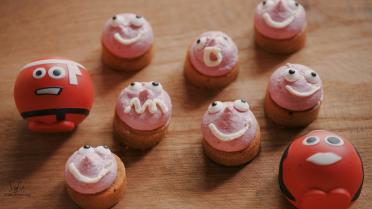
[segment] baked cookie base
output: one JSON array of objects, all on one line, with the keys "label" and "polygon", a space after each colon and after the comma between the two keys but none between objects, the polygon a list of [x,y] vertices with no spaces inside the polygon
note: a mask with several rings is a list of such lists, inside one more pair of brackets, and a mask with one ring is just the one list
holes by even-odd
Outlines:
[{"label": "baked cookie base", "polygon": [[281,40],[277,40],[269,38],[263,35],[255,28],[255,41],[257,45],[266,51],[271,52],[269,53],[284,54],[290,54],[295,52],[299,50],[305,46],[306,40],[306,29],[305,29],[293,38]]},{"label": "baked cookie base", "polygon": [[116,179],[112,185],[107,189],[101,192],[94,194],[83,194],[75,191],[66,184],[67,191],[72,200],[80,207],[86,209],[107,209],[118,203],[122,197],[126,186],[126,173],[125,168],[123,163],[119,157],[115,155],[115,157],[117,164],[117,175]]},{"label": "baked cookie base", "polygon": [[102,62],[109,67],[115,70],[120,71],[138,71],[149,65],[152,59],[153,55],[153,46],[142,55],[138,57],[134,58],[125,58],[119,57],[113,54],[102,44]]},{"label": "baked cookie base", "polygon": [[320,109],[320,103],[314,107],[308,110],[302,111],[291,111],[281,107],[274,102],[271,97],[268,91],[266,94],[264,101],[264,108],[266,117],[273,121],[276,124],[288,127],[304,127],[308,125],[316,119],[319,113]]},{"label": "baked cookie base", "polygon": [[257,126],[256,134],[254,139],[252,141],[248,147],[241,151],[233,152],[226,152],[218,150],[214,148],[204,139],[202,141],[203,146],[205,154],[211,159],[217,163],[226,166],[236,166],[245,164],[249,162],[255,158],[259,152],[260,148],[261,140],[260,126]]},{"label": "baked cookie base", "polygon": [[167,131],[169,122],[165,125],[161,127],[154,130],[148,131],[146,131],[136,130],[130,127],[123,122],[115,112],[114,123],[113,121],[114,130],[120,137],[120,142],[123,144],[135,149],[145,150],[151,148],[160,142],[161,140],[165,135]]},{"label": "baked cookie base", "polygon": [[204,75],[195,69],[191,62],[189,58],[189,55],[187,55],[186,60],[184,66],[184,74],[186,78],[189,82],[195,86],[208,89],[213,89],[225,87],[236,79],[239,71],[239,63],[237,63],[231,71],[227,74],[220,76],[215,77],[209,76]]}]

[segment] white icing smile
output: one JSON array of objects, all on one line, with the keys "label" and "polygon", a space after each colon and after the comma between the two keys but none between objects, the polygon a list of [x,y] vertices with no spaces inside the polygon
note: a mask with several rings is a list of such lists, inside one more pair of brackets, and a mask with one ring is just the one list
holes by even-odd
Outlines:
[{"label": "white icing smile", "polygon": [[266,24],[270,26],[271,27],[278,29],[284,28],[286,27],[294,21],[296,15],[292,14],[286,19],[280,22],[278,21],[273,20],[270,15],[270,14],[266,12],[266,13],[263,14],[263,18]]},{"label": "white icing smile", "polygon": [[250,123],[246,123],[244,127],[241,129],[233,133],[226,134],[221,132],[215,125],[216,124],[210,123],[208,126],[213,135],[219,139],[223,141],[231,141],[240,137],[249,129],[250,125]]},{"label": "white icing smile", "polygon": [[305,160],[312,163],[316,165],[324,166],[331,165],[336,163],[342,159],[342,157],[334,153],[330,152],[326,152],[324,153],[321,152],[314,154]]},{"label": "white icing smile", "polygon": [[129,113],[132,109],[133,106],[134,108],[134,109],[137,114],[141,114],[143,113],[148,109],[151,114],[157,113],[159,111],[158,108],[164,113],[168,113],[168,109],[165,103],[161,100],[156,98],[157,99],[148,99],[141,105],[140,99],[136,97],[134,98],[133,98],[129,101],[129,105],[124,107],[124,111],[125,113]]},{"label": "white icing smile", "polygon": [[285,87],[289,93],[295,96],[300,97],[307,97],[312,95],[318,91],[319,89],[320,91],[320,86],[316,85],[311,85],[311,89],[308,91],[304,92],[300,92],[296,90],[291,86],[290,85],[286,85]]},{"label": "white icing smile", "polygon": [[[220,48],[216,47],[206,47],[205,49],[204,47],[203,60],[204,64],[209,67],[214,67],[218,65],[222,62],[223,56]],[[215,57],[217,59],[211,59],[211,55]]]},{"label": "white icing smile", "polygon": [[68,171],[79,181],[87,184],[91,184],[96,183],[99,181],[112,170],[112,162],[111,162],[105,166],[98,174],[96,177],[90,177],[86,176],[81,173],[80,172],[73,163],[70,163],[68,166]]},{"label": "white icing smile", "polygon": [[61,93],[62,89],[63,88],[57,87],[47,87],[49,88],[45,88],[37,89],[35,92],[36,95],[59,95]]},{"label": "white icing smile", "polygon": [[144,32],[143,31],[139,31],[135,37],[128,39],[125,38],[121,36],[121,34],[117,32],[113,34],[115,35],[114,36],[115,40],[116,40],[120,43],[124,45],[130,45],[136,42],[141,39],[144,34]]}]

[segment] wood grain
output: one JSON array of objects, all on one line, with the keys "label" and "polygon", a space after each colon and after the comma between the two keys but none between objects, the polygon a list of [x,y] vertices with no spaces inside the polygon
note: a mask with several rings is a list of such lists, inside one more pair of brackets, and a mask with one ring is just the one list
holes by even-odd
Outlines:
[{"label": "wood grain", "polygon": [[[258,1],[242,0],[184,0],[88,1],[2,0],[0,6],[0,111],[0,208],[77,208],[68,197],[64,187],[63,174],[64,164],[70,154],[83,144],[99,145],[106,144],[122,158],[127,168],[128,186],[125,198],[114,208],[263,208],[267,209],[292,208],[280,194],[276,181],[280,156],[292,138],[313,129],[328,129],[348,137],[359,149],[364,162],[366,178],[362,195],[352,208],[357,209],[372,208],[372,153],[372,8],[372,0],[312,0],[302,1],[307,10],[309,25],[307,47],[292,56],[277,56],[268,54],[254,47],[252,22],[254,9]],[[15,108],[12,89],[19,68],[33,59],[51,55],[65,56],[81,63],[89,69],[95,86],[96,98],[91,114],[74,133],[65,135],[50,135],[32,134],[26,130],[26,125]],[[159,80],[172,96],[174,110],[169,132],[159,145],[147,152],[127,150],[115,141],[112,134],[112,123],[115,100],[119,91],[131,81]],[[200,121],[203,113],[213,100],[228,100],[242,97],[249,101],[262,129],[262,150],[258,158],[244,167],[228,168],[217,165],[204,156],[201,145]],[[301,63],[316,69],[322,77],[325,87],[325,99],[318,119],[304,130],[281,129],[265,119],[262,103],[268,78],[273,70],[286,62]],[[127,11],[144,15],[152,24],[156,38],[154,60],[150,66],[135,74],[125,74],[112,71],[102,66],[100,60],[100,34],[104,22],[114,14]],[[188,43],[201,33],[212,29],[226,31],[238,45],[241,70],[237,80],[222,91],[213,92],[201,91],[187,84],[181,74]]]}]

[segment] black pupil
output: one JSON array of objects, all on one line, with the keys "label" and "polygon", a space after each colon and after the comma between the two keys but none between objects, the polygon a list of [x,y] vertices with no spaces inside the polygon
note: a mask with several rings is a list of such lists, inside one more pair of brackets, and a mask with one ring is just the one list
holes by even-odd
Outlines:
[{"label": "black pupil", "polygon": [[152,82],[152,85],[155,86],[159,86],[159,83],[157,82]]},{"label": "black pupil", "polygon": [[138,19],[142,18],[142,16],[138,15],[136,15],[137,20]]},{"label": "black pupil", "polygon": [[294,74],[296,72],[294,70],[290,69],[289,72],[289,74]]},{"label": "black pupil", "polygon": [[90,147],[90,145],[84,145],[85,150],[86,149],[89,149]]},{"label": "black pupil", "polygon": [[54,70],[53,73],[53,75],[57,76],[61,75],[61,71],[59,70]]},{"label": "black pupil", "polygon": [[245,100],[241,100],[242,103],[246,103],[246,101]]},{"label": "black pupil", "polygon": [[228,40],[228,38],[226,36],[222,37],[226,40]]},{"label": "black pupil", "polygon": [[199,38],[197,41],[197,44],[201,44],[199,43],[201,42]]},{"label": "black pupil", "polygon": [[217,102],[213,102],[212,105],[212,106],[216,106],[217,104]]},{"label": "black pupil", "polygon": [[332,144],[339,144],[340,143],[340,139],[336,137],[331,137],[327,138],[327,141]]},{"label": "black pupil", "polygon": [[118,17],[114,16],[112,18],[113,20],[117,20],[115,19]]},{"label": "black pupil", "polygon": [[310,74],[314,77],[316,77],[317,74],[314,72],[313,72]]},{"label": "black pupil", "polygon": [[294,4],[297,6],[299,6],[299,3],[297,2]]},{"label": "black pupil", "polygon": [[136,84],[132,82],[132,83],[129,84],[132,86],[134,86]]},{"label": "black pupil", "polygon": [[37,76],[41,76],[42,75],[42,71],[41,70],[37,70],[36,73]]},{"label": "black pupil", "polygon": [[306,138],[306,142],[310,144],[315,142],[316,140],[316,138],[315,137],[311,137],[307,139]]},{"label": "black pupil", "polygon": [[263,3],[264,6],[266,3],[266,1],[261,2]]}]

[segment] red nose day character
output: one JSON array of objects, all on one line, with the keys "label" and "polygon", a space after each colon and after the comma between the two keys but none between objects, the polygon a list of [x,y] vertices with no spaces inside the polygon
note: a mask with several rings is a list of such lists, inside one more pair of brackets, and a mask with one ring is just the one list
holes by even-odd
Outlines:
[{"label": "red nose day character", "polygon": [[288,146],[281,159],[279,173],[279,183],[281,191],[292,204],[300,209],[345,209],[349,208],[352,202],[358,199],[361,192],[364,177],[362,161],[357,151],[349,141],[331,132],[323,130],[316,130],[296,139]]},{"label": "red nose day character", "polygon": [[78,124],[88,115],[93,102],[93,89],[92,82],[89,76],[87,69],[78,63],[67,59],[59,58],[46,58],[33,61],[22,68],[16,80],[14,90],[14,97],[16,105],[23,118],[27,120],[29,130],[36,132],[69,132],[75,129]]}]

